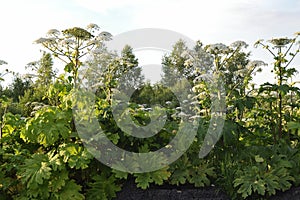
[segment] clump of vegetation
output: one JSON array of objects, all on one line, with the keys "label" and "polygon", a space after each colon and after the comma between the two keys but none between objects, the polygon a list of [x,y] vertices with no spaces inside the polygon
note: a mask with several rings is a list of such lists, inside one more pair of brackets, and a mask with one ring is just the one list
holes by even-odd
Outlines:
[{"label": "clump of vegetation", "polygon": [[[0,108],[0,199],[113,199],[126,180],[133,178],[138,188],[147,189],[152,184],[160,185],[167,184],[175,185],[192,184],[196,187],[203,187],[213,184],[222,188],[234,199],[267,198],[280,191],[284,191],[300,184],[300,154],[299,150],[300,128],[300,89],[292,79],[297,71],[290,65],[300,50],[298,35],[290,39],[285,38],[273,39],[266,43],[261,40],[255,44],[267,50],[274,59],[273,70],[276,82],[256,86],[252,81],[255,74],[260,72],[265,65],[263,61],[252,61],[245,42],[237,41],[230,45],[218,44],[203,45],[199,40],[193,49],[189,49],[182,40],[174,44],[173,51],[162,59],[164,75],[161,82],[155,84],[145,83],[140,67],[131,47],[126,45],[120,55],[106,50],[105,41],[111,39],[109,32],[99,32],[99,27],[95,24],[91,24],[85,29],[77,27],[60,31],[53,29],[48,32],[46,37],[37,40],[45,49],[41,59],[28,65],[36,74],[25,79],[16,73],[13,83],[5,89],[1,87]],[[167,145],[181,129],[180,125],[183,118],[190,120],[198,119],[197,134],[188,150],[172,164],[158,170],[144,173],[125,172],[109,168],[94,157],[84,144],[85,140],[79,137],[72,110],[74,105],[73,90],[84,86],[92,88],[95,93],[95,110],[96,118],[106,136],[115,145],[130,152],[145,153],[157,150]],[[134,137],[126,133],[132,126],[120,127],[114,117],[112,96],[115,90],[134,89],[124,113],[117,113],[123,121],[129,119],[139,126],[148,126],[153,118],[166,120],[163,126],[155,136],[143,138]],[[224,126],[211,151],[206,154],[204,158],[199,158],[199,152],[202,145],[206,145],[205,135],[210,128],[209,124],[214,114],[212,107],[213,99],[224,95],[224,107],[218,111],[224,119]],[[194,95],[180,94],[187,97],[183,104],[193,110],[193,115],[184,112],[174,92],[184,91],[186,84],[190,85]],[[58,76],[53,67],[53,58],[62,60],[65,64],[65,73]],[[208,80],[223,80],[224,84],[215,88],[211,87]],[[149,158],[146,165],[156,165]],[[90,58],[85,63],[82,59],[89,54]],[[159,118],[163,110],[166,118]],[[184,84],[180,80],[184,78],[188,81]],[[1,65],[8,64],[0,60]],[[172,90],[165,85],[172,85]],[[184,76],[179,78],[178,73]]]}]

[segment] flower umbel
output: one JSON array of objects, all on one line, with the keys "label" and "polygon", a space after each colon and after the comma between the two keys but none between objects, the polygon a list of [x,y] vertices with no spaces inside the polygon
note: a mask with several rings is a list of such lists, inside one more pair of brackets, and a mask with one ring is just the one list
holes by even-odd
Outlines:
[{"label": "flower umbel", "polygon": [[108,32],[104,31],[102,32],[98,35],[99,39],[106,41],[108,41],[112,39],[112,34]]},{"label": "flower umbel", "polygon": [[40,38],[36,40],[35,39],[34,43],[39,44],[41,44],[47,41],[47,38]]},{"label": "flower umbel", "polygon": [[287,46],[285,45],[289,44],[294,41],[293,39],[285,38],[275,38],[268,41],[275,46],[276,47],[278,47],[276,48]]},{"label": "flower umbel", "polygon": [[260,60],[253,60],[255,61],[250,61],[248,64],[248,66],[252,66],[256,67],[260,66],[264,66],[268,65],[264,62]]},{"label": "flower umbel", "polygon": [[248,46],[248,44],[246,42],[242,41],[236,41],[234,42],[230,45],[230,46],[234,48],[240,48],[244,47],[247,48]]},{"label": "flower umbel", "polygon": [[47,33],[47,35],[59,35],[60,33],[61,32],[56,29],[50,29]]},{"label": "flower umbel", "polygon": [[0,60],[0,65],[4,65],[8,64],[8,63],[2,60]]},{"label": "flower umbel", "polygon": [[207,50],[208,52],[213,54],[226,53],[229,49],[225,44],[221,43],[216,43],[218,44],[212,44],[207,46]]},{"label": "flower umbel", "polygon": [[100,28],[97,24],[91,23],[87,25],[87,29],[92,29],[90,30],[94,29],[95,30],[99,30]]}]

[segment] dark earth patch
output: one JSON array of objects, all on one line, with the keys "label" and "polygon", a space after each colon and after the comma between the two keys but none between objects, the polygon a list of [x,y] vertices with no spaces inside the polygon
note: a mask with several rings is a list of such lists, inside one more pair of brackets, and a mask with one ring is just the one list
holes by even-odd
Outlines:
[{"label": "dark earth patch", "polygon": [[[223,191],[220,188],[211,186],[210,187],[196,188],[191,185],[187,185],[179,186],[178,187],[169,185],[157,186],[154,185],[149,188],[145,190],[137,188],[133,180],[128,180],[124,185],[121,191],[117,193],[117,198],[114,200],[159,200],[157,199],[166,200],[230,200],[230,197]],[[277,192],[276,195],[269,198],[271,200],[300,200],[300,187],[294,187],[287,191],[283,192]]]}]

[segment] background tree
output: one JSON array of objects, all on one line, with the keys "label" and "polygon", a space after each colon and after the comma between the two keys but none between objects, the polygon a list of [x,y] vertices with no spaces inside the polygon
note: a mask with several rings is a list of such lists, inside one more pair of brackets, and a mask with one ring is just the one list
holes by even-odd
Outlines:
[{"label": "background tree", "polygon": [[19,102],[20,97],[24,96],[26,90],[32,89],[32,83],[29,79],[25,79],[21,77],[21,76],[17,74],[14,78],[13,82],[9,85],[9,88],[11,92],[10,96],[13,100],[15,102]]},{"label": "background tree", "polygon": [[193,86],[193,80],[200,74],[211,72],[213,65],[213,60],[211,55],[204,50],[203,45],[200,41],[197,41],[193,49],[189,49],[186,44],[183,40],[178,40],[173,47],[171,53],[164,56],[162,62],[163,66],[162,67],[163,75],[162,82],[166,84],[170,84],[175,78],[176,82],[182,78],[186,78]]},{"label": "background tree", "polygon": [[133,49],[127,45],[122,49],[120,57],[114,53],[107,52],[107,50],[105,47],[100,51],[97,50],[93,57],[87,63],[88,69],[84,70],[83,76],[87,79],[89,83],[88,87],[95,87],[98,91],[98,95],[104,95],[107,100],[110,101],[112,93],[112,89],[118,89],[124,92],[128,91],[130,89],[137,89],[137,87],[143,83],[144,77],[141,72],[143,72],[141,68],[138,64],[138,60],[133,53]]},{"label": "background tree", "polygon": [[123,49],[121,53],[121,59],[122,60],[118,61],[121,66],[118,73],[117,77],[119,85],[119,88],[124,91],[125,91],[129,88],[136,89],[142,85],[144,81],[144,77],[142,74],[142,68],[139,66],[138,61],[133,52],[133,48],[128,45],[126,45]]},{"label": "background tree", "polygon": [[26,68],[32,68],[30,69],[36,72],[36,78],[35,83],[38,88],[38,86],[42,86],[46,87],[50,85],[53,81],[53,79],[55,75],[55,73],[53,69],[53,60],[51,54],[44,51],[42,56],[40,60],[35,62],[30,62],[32,63],[27,64]]},{"label": "background tree", "polygon": [[29,116],[32,112],[35,106],[33,105],[38,105],[49,104],[48,99],[44,97],[53,82],[56,74],[53,69],[53,61],[52,57],[50,53],[43,52],[42,57],[37,61],[32,62],[27,64],[26,69],[30,68],[35,73],[33,74],[26,74],[25,76],[33,81],[32,86],[31,88],[25,91],[23,96],[20,97],[20,101],[19,103],[21,110],[22,115],[25,116]]}]

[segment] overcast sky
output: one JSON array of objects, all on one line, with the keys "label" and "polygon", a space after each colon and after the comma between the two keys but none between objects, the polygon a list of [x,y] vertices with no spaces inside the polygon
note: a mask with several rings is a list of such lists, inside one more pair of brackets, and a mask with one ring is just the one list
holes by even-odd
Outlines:
[{"label": "overcast sky", "polygon": [[[1,30],[0,35],[0,60],[5,60],[9,65],[0,67],[5,68],[9,68],[23,73],[25,65],[30,62],[37,60],[41,57],[40,46],[33,44],[34,40],[45,35],[48,30],[54,28],[61,30],[75,26],[84,27],[90,23],[95,23],[99,25],[102,30],[108,31],[115,35],[127,31],[140,28],[161,28],[179,32],[189,37],[194,40],[200,40],[205,44],[222,42],[228,44],[236,40],[245,40],[250,46],[249,50],[253,52],[253,59],[261,59],[271,63],[270,56],[264,51],[257,49],[252,49],[254,42],[259,39],[270,39],[274,37],[292,37],[295,32],[300,31],[300,0],[209,0],[207,1],[197,0],[89,0],[9,0],[1,2],[0,21]],[[300,70],[299,58],[294,63],[295,67]]]}]

